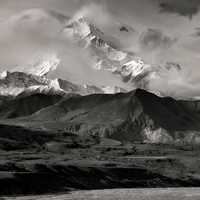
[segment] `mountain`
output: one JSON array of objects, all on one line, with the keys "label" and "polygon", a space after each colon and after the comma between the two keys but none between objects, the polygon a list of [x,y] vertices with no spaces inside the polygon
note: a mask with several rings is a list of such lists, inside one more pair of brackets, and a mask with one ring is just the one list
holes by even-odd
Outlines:
[{"label": "mountain", "polygon": [[103,90],[103,93],[108,94],[123,93],[129,92],[123,88],[115,86],[114,87],[108,86],[104,86],[100,88]]},{"label": "mountain", "polygon": [[19,66],[13,69],[12,71],[24,72],[25,73],[34,75],[39,76],[45,76],[52,71],[56,70],[60,63],[60,60],[56,54],[45,54],[44,56],[40,57],[34,61],[35,62],[30,64],[27,66]]},{"label": "mountain", "polygon": [[75,93],[83,95],[86,95],[96,93],[103,93],[103,90],[95,86],[84,84],[86,85],[81,85],[75,84],[65,80],[59,79],[54,80],[56,81],[59,86],[62,90],[67,91],[71,93]]},{"label": "mountain", "polygon": [[[65,65],[71,62],[70,59],[70,55],[62,54],[56,47],[62,43],[62,52],[65,52],[65,48],[72,52],[73,56],[73,48],[70,46],[72,42],[78,52],[77,47],[78,46],[84,49],[80,53],[84,58],[85,62],[81,63],[74,62],[74,65],[83,65],[83,67],[90,67],[94,69],[88,69],[91,74],[97,76],[92,78],[84,76],[84,82],[87,83],[77,90],[81,90],[81,94],[101,93],[130,91],[136,88],[142,88],[151,91],[158,95],[164,96],[170,94],[165,94],[155,88],[151,89],[150,84],[151,80],[159,77],[160,79],[174,69],[179,70],[181,66],[175,63],[169,62],[161,66],[152,66],[148,64],[134,53],[120,49],[119,41],[111,35],[109,35],[101,30],[86,17],[82,16],[70,18],[54,11],[38,9],[32,9],[23,11],[7,20],[7,24],[10,24],[11,29],[15,32],[15,28],[20,32],[37,35],[34,31],[36,30],[46,38],[55,39],[55,49],[51,49],[50,53],[41,51],[37,57],[34,53],[32,60],[23,66],[18,66],[13,69],[12,72],[21,72],[38,76],[52,78],[55,83],[57,79],[61,82],[67,77],[69,78],[69,74],[74,74],[71,76],[76,76],[76,72],[81,78],[71,78],[77,82],[83,84],[80,73],[80,68],[76,66],[70,66],[78,69],[70,71]],[[134,30],[132,27],[122,23],[116,23],[119,31],[125,34],[134,34]],[[48,86],[38,87],[33,86],[30,90],[44,91],[53,90]],[[20,93],[24,90],[20,88],[9,88],[8,94]],[[104,86],[104,75],[106,75],[106,80],[110,83]],[[71,59],[78,59],[78,54]],[[2,90],[1,94],[7,92]],[[61,90],[66,90],[61,87]],[[69,55],[69,62],[67,59]],[[85,51],[87,55],[83,53]],[[88,85],[89,82],[91,86]]]},{"label": "mountain", "polygon": [[[137,76],[152,70],[150,65],[144,63],[144,61],[131,53],[123,51],[117,48],[111,36],[106,35],[86,18],[84,16],[79,18],[71,19],[66,26],[63,31],[63,35],[68,38],[70,38],[78,43],[82,47],[89,51],[94,64],[93,63],[93,68],[97,70],[104,70],[109,71],[115,75],[120,76],[124,82],[134,82],[134,80]],[[124,31],[124,25],[121,30]]]},{"label": "mountain", "polygon": [[63,97],[60,95],[49,95],[43,94],[37,93],[39,94],[35,94],[23,97],[24,96],[19,97],[15,99],[4,101],[0,106],[0,117],[1,119],[6,118],[13,118],[30,115],[35,112],[49,106],[54,104],[61,100]]},{"label": "mountain", "polygon": [[56,79],[57,83],[58,83],[59,87],[65,91],[68,91],[72,93],[77,93],[83,95],[102,93],[108,94],[121,93],[121,92],[124,93],[128,91],[124,89],[116,86],[112,87],[113,86],[105,86],[99,87],[92,85],[85,84],[83,85],[78,85],[65,80],[60,79]]},{"label": "mountain", "polygon": [[63,95],[71,93],[75,94],[84,95],[92,94],[97,93],[108,93],[125,92],[127,91],[123,89],[118,87],[108,87],[110,86],[102,87],[98,87],[91,85],[83,84],[85,85],[80,85],[61,79],[49,79],[45,77],[47,76],[40,76],[17,71],[15,72],[14,72],[5,71],[0,74],[0,95],[3,96],[26,96],[31,94],[35,94],[39,93],[44,94],[59,95]]},{"label": "mountain", "polygon": [[[134,52],[127,52],[120,44],[120,38],[116,37],[119,34],[125,38],[137,32],[133,27],[123,23],[113,22],[112,26],[117,28],[118,34],[108,35],[110,34],[100,26],[100,28],[90,19],[83,16],[69,17],[55,11],[42,9],[28,9],[20,12],[9,18],[4,20],[5,30],[9,30],[10,37],[22,37],[19,41],[19,47],[24,45],[21,40],[25,39],[33,45],[33,52],[23,60],[23,55],[18,57],[22,58],[16,65],[14,61],[7,65],[11,69],[10,65],[17,66],[10,72],[23,72],[27,74],[32,74],[38,76],[45,76],[54,79],[62,79],[73,80],[79,84],[91,85],[97,89],[96,93],[104,93],[109,91],[116,92],[130,91],[136,88],[142,88],[161,96],[176,96],[166,91],[159,91],[163,88],[156,87],[156,83],[152,87],[151,82],[156,79],[167,80],[167,74],[173,73],[174,69],[179,72],[183,71],[178,63],[173,63],[170,61],[159,66],[150,65],[138,55]],[[9,88],[8,94],[23,92],[21,88]],[[36,89],[45,91],[52,90],[45,86]],[[44,49],[41,41],[45,40]],[[84,89],[84,94],[91,94]],[[15,52],[19,49],[12,48]],[[1,22],[2,30],[4,27]],[[1,93],[6,93],[6,91],[2,91]],[[37,48],[35,50],[35,44]],[[27,49],[32,49],[32,47]]]},{"label": "mountain", "polygon": [[6,96],[10,96],[15,97],[19,95],[25,95],[23,96],[29,95],[34,93],[53,94],[58,95],[65,94],[67,91],[66,92],[62,90],[59,86],[60,85],[56,85],[54,80],[50,80],[46,78],[43,76],[37,76],[32,74],[28,74],[23,72],[17,72],[19,71],[13,72],[5,71],[0,74],[0,95],[6,97]]},{"label": "mountain", "polygon": [[30,127],[38,129],[39,128],[50,131],[67,131],[65,132],[81,135],[94,135],[111,138],[122,141],[137,142],[164,143],[199,143],[200,139],[200,135],[199,133],[200,127],[199,123],[200,117],[200,101],[178,101],[168,97],[162,98],[155,95],[144,90],[138,89],[129,93],[107,94],[96,94],[85,96],[77,96],[64,99],[57,103],[41,110],[25,118],[18,118],[10,120],[6,119],[4,123]]},{"label": "mountain", "polygon": [[19,94],[28,88],[36,85],[43,86],[47,85],[48,83],[48,82],[45,78],[37,76],[31,74],[27,74],[22,72],[11,72],[5,71],[1,73],[0,84],[0,94],[3,96],[10,95],[15,96]]},{"label": "mountain", "polygon": [[[0,77],[0,94],[3,96],[11,95],[12,96],[24,95],[28,95],[32,93],[59,94],[64,94],[67,92],[71,92],[71,90],[67,90],[67,86],[65,91],[60,87],[60,82],[57,80],[52,80],[48,79],[44,76],[39,76],[22,72],[11,72],[5,71],[1,73]],[[70,82],[66,82],[65,86],[66,84]],[[74,90],[73,92],[78,92]]]},{"label": "mountain", "polygon": [[[164,85],[166,80],[166,85],[168,84],[167,81],[172,79],[170,78],[172,77],[181,76],[182,73],[184,73],[184,71],[181,65],[175,62],[166,62],[164,65],[160,66],[156,66],[153,70],[144,72],[143,74],[138,74],[134,81],[137,88],[141,88],[149,91],[159,96],[163,96],[162,97],[166,96],[170,96],[176,99],[182,99],[195,100],[195,98],[193,97],[182,96],[179,94],[178,96],[177,93],[173,90],[168,90],[170,91],[161,88],[160,86],[157,87],[155,86],[162,82]],[[151,86],[154,85],[153,87]]]},{"label": "mountain", "polygon": [[[159,80],[167,80],[166,77],[172,75],[173,73],[178,75],[183,71],[182,67],[177,63],[168,61],[159,65],[151,65],[147,63],[141,58],[134,53],[122,50],[113,37],[106,34],[99,29],[96,25],[92,23],[90,19],[82,16],[77,17],[79,18],[72,18],[65,27],[63,31],[63,35],[67,38],[73,41],[88,52],[92,61],[92,66],[94,70],[101,71],[106,71],[111,74],[112,77],[115,78],[123,83],[123,88],[130,91],[136,88],[141,88],[149,91],[161,96],[173,95],[174,97],[178,97],[175,95],[167,92],[158,87],[155,86]],[[129,32],[134,34],[134,30],[130,27],[126,25],[119,25],[121,32]],[[153,80],[156,84],[150,84]]]}]

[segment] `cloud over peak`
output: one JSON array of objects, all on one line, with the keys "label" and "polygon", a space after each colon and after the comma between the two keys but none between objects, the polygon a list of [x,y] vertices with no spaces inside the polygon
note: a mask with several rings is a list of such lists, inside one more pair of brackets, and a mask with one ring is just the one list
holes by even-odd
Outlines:
[{"label": "cloud over peak", "polygon": [[155,29],[149,28],[149,29],[141,34],[140,39],[140,44],[143,50],[154,50],[159,48],[164,49],[166,49],[173,45],[176,41],[176,39],[170,37],[164,34],[161,30],[157,29]]},{"label": "cloud over peak", "polygon": [[185,16],[191,18],[199,12],[200,6],[200,1],[198,0],[158,0],[160,8],[161,8],[161,12],[175,13],[181,15],[181,16]]}]

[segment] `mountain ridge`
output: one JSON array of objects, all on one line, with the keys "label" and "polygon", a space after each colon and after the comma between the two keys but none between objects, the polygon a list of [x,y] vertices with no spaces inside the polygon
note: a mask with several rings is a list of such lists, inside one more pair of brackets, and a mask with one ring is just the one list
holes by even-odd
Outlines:
[{"label": "mountain ridge", "polygon": [[[93,84],[89,81],[85,84],[89,89],[87,90],[93,90],[96,86],[96,92],[106,93],[110,92],[113,93],[127,91],[137,88],[142,88],[151,91],[158,95],[163,96],[169,95],[157,89],[151,87],[151,81],[157,79],[155,78],[163,79],[169,71],[174,70],[180,71],[182,68],[178,63],[168,62],[162,66],[155,66],[147,64],[145,61],[134,53],[123,50],[115,44],[115,38],[105,33],[96,26],[91,20],[84,16],[77,17],[67,18],[60,25],[60,29],[56,35],[59,39],[65,39],[70,41],[77,46],[82,48],[85,51],[89,52],[90,67],[97,71],[95,73],[98,75],[98,71],[107,73],[110,79],[113,79],[118,82],[112,86],[100,84]],[[54,77],[57,74],[67,73],[67,69],[59,72],[59,69],[65,67],[62,62],[62,58],[56,50],[45,54],[36,56],[33,60],[33,62],[24,66],[19,66],[13,69],[13,71],[18,71],[39,76],[45,76],[49,78],[48,74],[55,74],[51,75],[56,83],[56,78],[60,80],[60,77]],[[20,23],[29,20],[38,22],[38,20],[45,18],[51,19],[60,16],[59,13],[54,12],[53,14],[46,11],[35,9],[37,10],[30,10],[24,11],[16,17],[13,18]],[[22,89],[15,90],[17,89],[9,88],[10,92],[7,94],[17,93],[21,93]],[[126,27],[123,23],[122,28],[122,32],[127,31],[131,27]],[[45,86],[44,88],[37,88],[37,91],[43,90],[46,91],[51,89]],[[88,83],[92,84],[92,87],[89,87]],[[90,92],[82,92],[88,94]],[[37,12],[40,15],[37,17]],[[120,27],[122,26],[117,23]]]},{"label": "mountain ridge", "polygon": [[108,94],[93,94],[85,96],[73,96],[66,99],[64,98],[59,102],[48,107],[44,108],[29,116],[8,120],[4,120],[5,123],[11,123],[33,128],[52,131],[67,131],[65,132],[81,135],[96,135],[102,137],[106,137],[122,141],[136,142],[165,143],[175,143],[179,142],[194,143],[199,143],[200,137],[200,127],[199,122],[200,118],[199,111],[199,101],[178,101],[169,97],[160,98],[154,94],[141,89],[136,90],[128,93]]},{"label": "mountain ridge", "polygon": [[68,25],[66,25],[62,33],[68,36],[66,37],[74,38],[74,40],[79,40],[76,42],[84,42],[83,47],[91,51],[91,55],[93,54],[92,58],[94,62],[93,68],[97,70],[105,70],[109,71],[114,74],[119,74],[123,79],[129,77],[129,81],[134,80],[137,75],[142,74],[147,71],[148,71],[150,66],[144,63],[143,59],[138,58],[127,52],[124,52],[114,47],[112,43],[109,42],[109,38],[99,29],[86,18],[84,17],[80,17],[77,19],[73,19],[69,21]]},{"label": "mountain ridge", "polygon": [[34,93],[55,94],[62,94],[64,95],[68,93],[73,93],[82,95],[86,95],[94,93],[107,93],[125,92],[127,91],[122,88],[118,87],[113,87],[105,86],[99,87],[92,85],[85,84],[83,85],[79,85],[66,80],[60,79],[61,78],[53,79],[49,79],[45,76],[41,76],[35,75],[31,73],[27,73],[15,71],[13,72],[5,71],[0,74],[0,95],[5,96],[7,96],[12,95],[10,96],[26,95]]}]

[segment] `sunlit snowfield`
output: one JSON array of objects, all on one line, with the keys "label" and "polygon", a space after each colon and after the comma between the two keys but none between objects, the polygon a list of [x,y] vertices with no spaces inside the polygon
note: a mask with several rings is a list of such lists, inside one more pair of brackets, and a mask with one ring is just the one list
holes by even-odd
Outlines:
[{"label": "sunlit snowfield", "polygon": [[71,192],[67,194],[59,195],[34,196],[18,197],[5,197],[1,200],[133,200],[186,200],[200,200],[200,188],[171,188],[169,189],[123,189],[103,190],[81,191]]}]

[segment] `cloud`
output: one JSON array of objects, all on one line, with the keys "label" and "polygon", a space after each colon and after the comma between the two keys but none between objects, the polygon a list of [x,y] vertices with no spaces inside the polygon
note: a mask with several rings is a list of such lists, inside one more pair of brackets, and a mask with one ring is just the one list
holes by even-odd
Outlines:
[{"label": "cloud", "polygon": [[[76,11],[75,18],[81,15],[88,18],[99,28],[103,31],[108,40],[116,44],[116,40],[106,35],[110,35],[121,42],[116,45],[120,47],[123,45],[123,49],[134,52],[142,58],[146,63],[157,66],[167,62],[176,62],[183,66],[184,71],[178,72],[170,72],[160,78],[152,79],[151,84],[152,89],[158,89],[164,91],[168,94],[178,94],[188,96],[199,94],[199,69],[200,57],[198,53],[200,49],[199,38],[189,37],[190,31],[194,29],[194,24],[186,18],[178,17],[178,15],[185,16],[190,17],[197,13],[200,4],[200,0],[127,0],[123,1],[119,0],[68,0],[42,0],[32,0],[28,1],[24,0],[20,0],[20,5],[18,0],[3,0],[8,8],[7,16],[15,12],[19,13],[23,9],[40,7],[45,10],[58,10],[58,12],[53,11],[41,20],[37,20],[38,14],[31,18],[26,16],[22,20],[11,23],[6,20],[3,25],[0,21],[0,69],[8,69],[17,65],[25,65],[33,59],[35,55],[42,54],[49,52],[55,53],[61,60],[61,66],[54,76],[58,75],[60,77],[81,83],[88,82],[94,84],[121,85],[119,79],[111,74],[91,69],[91,58],[88,52],[77,47],[65,38],[61,37],[60,32],[63,28],[61,24],[65,20],[65,16],[59,13],[68,13],[72,16]],[[167,14],[162,14],[158,13],[158,5],[151,2],[160,2],[160,9]],[[136,31],[127,31],[128,26],[125,24],[129,24]],[[192,77],[185,69],[191,69],[193,72]],[[196,30],[196,36],[200,36],[200,31],[198,27]],[[0,2],[1,6],[0,10],[6,11],[6,9],[2,8],[3,4]],[[149,27],[156,27],[156,29],[146,29]],[[174,12],[176,15],[169,14]]]},{"label": "cloud", "polygon": [[94,3],[89,3],[85,5],[79,10],[75,13],[74,18],[77,19],[75,18],[85,17],[90,20],[90,21],[96,25],[101,28],[109,25],[114,23],[115,20],[114,20],[112,15],[111,15],[107,9],[107,7],[102,4]]},{"label": "cloud", "polygon": [[166,49],[172,46],[176,41],[176,39],[173,39],[166,35],[161,32],[163,31],[156,29],[148,29],[148,30],[142,33],[140,37],[140,44],[142,49],[145,50],[149,50],[151,51],[159,48],[160,49]]},{"label": "cloud", "polygon": [[[28,67],[32,64],[34,64],[41,58],[45,57],[46,54],[55,55],[62,61],[55,72],[51,74],[52,79],[58,77],[82,84],[87,83],[97,85],[108,85],[113,86],[122,84],[120,80],[109,72],[95,70],[90,66],[93,66],[91,56],[87,50],[79,47],[69,38],[65,37],[62,33],[64,26],[62,22],[64,16],[57,13],[47,12],[42,9],[26,10],[15,15],[1,22],[0,23],[1,32],[0,33],[0,70],[11,70],[17,67]],[[87,14],[86,15],[92,19],[93,11],[91,13],[84,8],[80,11]],[[97,22],[103,24],[107,22],[105,17]],[[100,8],[99,15],[103,12]],[[96,7],[91,6],[96,9],[98,8]]]},{"label": "cloud", "polygon": [[37,10],[35,9],[33,10],[24,11],[5,20],[0,22],[0,26],[1,30],[0,35],[0,67],[9,69],[14,66],[19,65],[25,65],[31,58],[35,53],[48,51],[48,49],[52,49],[53,46],[57,47],[56,43],[62,43],[58,36],[58,33],[62,25],[53,17],[45,11],[39,9]]},{"label": "cloud", "polygon": [[181,16],[185,16],[191,18],[199,12],[200,5],[200,1],[198,0],[158,0],[160,8],[161,8],[161,12],[175,13],[181,15]]},{"label": "cloud", "polygon": [[175,63],[167,63],[151,73],[146,75],[142,81],[140,82],[141,86],[143,86],[147,89],[161,94],[161,95],[173,97],[178,99],[182,99],[199,98],[200,96],[199,85],[200,87],[199,80],[194,81],[194,79],[189,79],[192,77],[192,73],[190,69],[182,68],[179,64]]},{"label": "cloud", "polygon": [[196,37],[200,37],[200,27],[196,27],[195,29],[195,33],[192,34],[192,36]]}]

